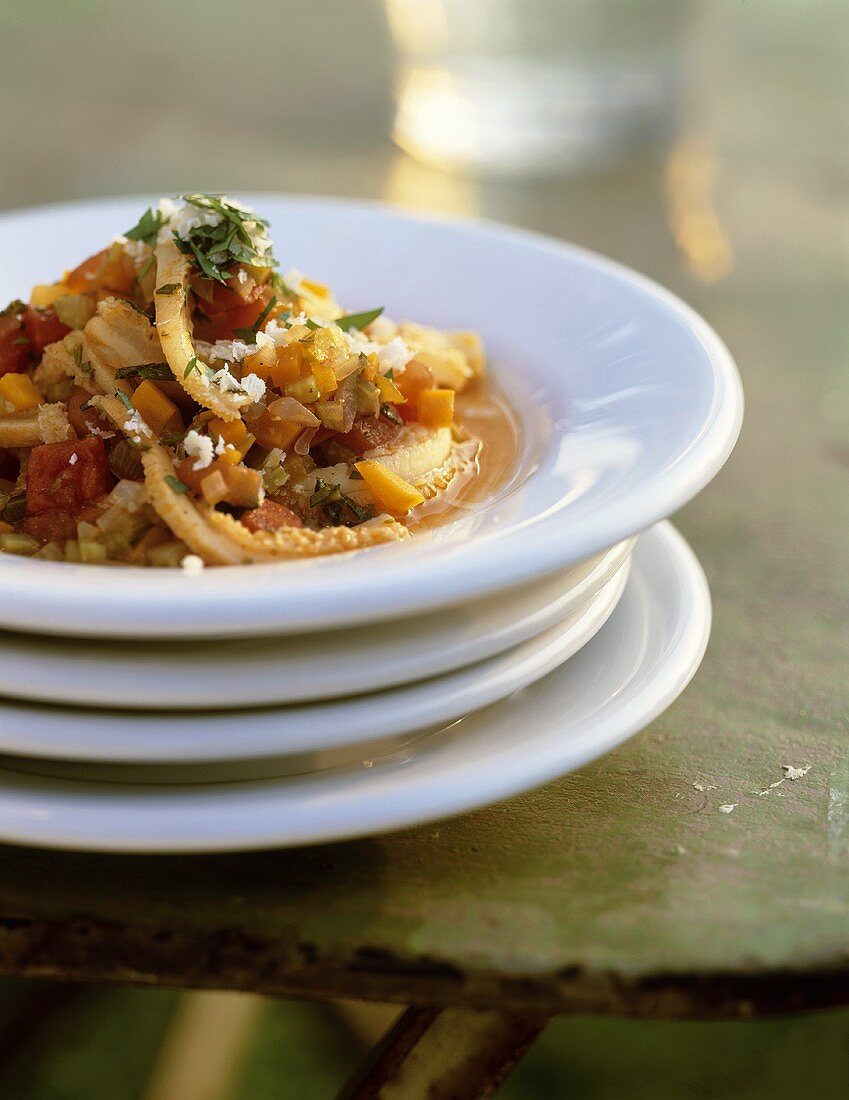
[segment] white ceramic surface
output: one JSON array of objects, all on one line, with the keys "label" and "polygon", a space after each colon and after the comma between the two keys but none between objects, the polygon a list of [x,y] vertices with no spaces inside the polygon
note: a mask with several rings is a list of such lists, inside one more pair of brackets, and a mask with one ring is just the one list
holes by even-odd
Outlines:
[{"label": "white ceramic surface", "polygon": [[646,534],[636,547],[631,582],[611,621],[576,657],[533,686],[447,729],[424,735],[402,752],[368,761],[368,766],[342,768],[286,779],[177,787],[133,787],[126,784],[55,780],[0,769],[0,840],[11,843],[107,851],[176,852],[233,850],[300,845],[373,834],[451,815],[508,797],[573,770],[602,755],[647,724],[681,693],[702,659],[710,628],[710,600],[705,578],[692,552],[667,523]]},{"label": "white ceramic surface", "polygon": [[[0,626],[63,634],[178,637],[296,633],[396,618],[470,600],[552,574],[637,532],[683,505],[715,475],[736,441],[742,414],[742,392],[732,359],[715,333],[688,307],[651,281],[602,257],[547,238],[492,224],[434,220],[381,206],[339,200],[258,195],[241,196],[270,218],[283,268],[292,264],[332,283],[342,301],[354,309],[384,304],[389,315],[447,327],[477,328],[486,340],[493,375],[521,413],[525,438],[515,477],[497,499],[431,534],[359,553],[297,562],[208,570],[194,578],[170,570],[107,569],[0,556]],[[60,205],[7,214],[0,218],[0,300],[27,294],[31,285],[51,278],[135,222],[147,198]]]},{"label": "white ceramic surface", "polygon": [[0,697],[98,707],[189,709],[287,704],[356,695],[419,681],[484,660],[534,637],[576,611],[612,577],[631,551],[633,540],[629,540],[546,580],[504,594],[407,620],[298,637],[234,639],[222,643],[203,640],[122,642],[37,636],[9,632],[0,634]]},{"label": "white ceramic surface", "polygon": [[261,709],[175,713],[93,709],[0,702],[0,752],[63,759],[159,763],[256,758],[336,748],[402,734],[453,721],[470,712],[504,698],[547,674],[581,648],[607,620],[622,594],[631,564],[628,558],[603,588],[563,621],[502,654],[443,676],[391,690],[327,702]]}]

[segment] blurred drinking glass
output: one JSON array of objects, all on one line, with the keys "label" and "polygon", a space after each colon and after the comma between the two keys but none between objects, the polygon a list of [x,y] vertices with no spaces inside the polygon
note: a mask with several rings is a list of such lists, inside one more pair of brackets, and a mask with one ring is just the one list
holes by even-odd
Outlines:
[{"label": "blurred drinking glass", "polygon": [[618,159],[635,147],[668,135],[674,127],[679,96],[683,40],[695,0],[384,0],[399,60],[394,137],[399,146],[414,157],[439,167],[511,175],[522,175],[600,167]]}]

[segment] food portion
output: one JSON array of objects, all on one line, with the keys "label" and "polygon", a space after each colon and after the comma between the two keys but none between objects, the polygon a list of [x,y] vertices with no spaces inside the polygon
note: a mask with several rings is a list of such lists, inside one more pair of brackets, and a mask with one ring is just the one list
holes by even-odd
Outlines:
[{"label": "food portion", "polygon": [[390,321],[377,309],[346,313],[328,288],[293,268],[281,275],[263,219],[232,199],[193,193],[146,210],[136,225],[54,283],[34,287],[28,303],[13,301],[0,315],[0,551],[57,561],[186,567],[257,562],[339,552],[404,539],[420,507],[475,476],[478,445],[455,421],[455,396],[484,373],[484,354],[478,335]]}]

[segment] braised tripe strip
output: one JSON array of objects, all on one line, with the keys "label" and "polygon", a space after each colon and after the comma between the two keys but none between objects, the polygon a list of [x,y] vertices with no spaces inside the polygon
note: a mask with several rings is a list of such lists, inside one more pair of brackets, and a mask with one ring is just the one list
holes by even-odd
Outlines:
[{"label": "braised tripe strip", "polygon": [[174,491],[173,484],[179,484],[170,454],[161,444],[153,444],[141,454],[149,500],[160,517],[177,537],[208,564],[245,564],[290,558],[320,555],[368,547],[409,537],[407,529],[395,521],[371,522],[354,528],[330,527],[319,530],[292,527],[272,532],[264,531],[252,532],[232,517],[204,504],[194,502],[187,494]]},{"label": "braised tripe strip", "polygon": [[249,395],[223,391],[209,381],[201,366],[193,340],[188,301],[190,266],[190,257],[181,253],[172,239],[166,239],[158,243],[155,251],[157,290],[168,287],[168,293],[153,292],[157,331],[164,356],[175,378],[187,393],[199,404],[212,411],[221,419],[229,422],[240,419],[242,409],[253,401]]}]

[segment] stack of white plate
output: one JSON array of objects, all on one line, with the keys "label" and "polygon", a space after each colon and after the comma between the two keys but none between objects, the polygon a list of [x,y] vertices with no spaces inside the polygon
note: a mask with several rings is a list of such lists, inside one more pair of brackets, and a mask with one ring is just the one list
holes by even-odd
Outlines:
[{"label": "stack of white plate", "polygon": [[[376,207],[254,196],[301,267],[330,277],[344,301],[386,301],[389,313],[483,333],[496,380],[519,414],[524,436],[513,476],[490,500],[458,511],[452,522],[403,544],[310,561],[183,572],[83,566],[0,556],[0,837],[8,842],[98,850],[199,851],[302,844],[374,833],[445,816],[506,797],[579,767],[642,728],[683,690],[701,660],[709,634],[710,602],[704,575],[691,551],[664,518],[699,491],[723,464],[738,434],[743,402],[734,364],[718,339],[686,306],[639,276],[583,251],[503,228],[429,222]],[[0,219],[0,299],[67,266],[92,243],[131,224],[140,200],[43,209]],[[23,242],[55,242],[34,264]]]}]

